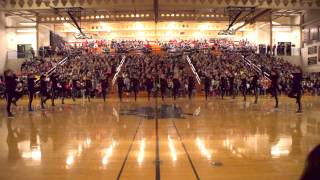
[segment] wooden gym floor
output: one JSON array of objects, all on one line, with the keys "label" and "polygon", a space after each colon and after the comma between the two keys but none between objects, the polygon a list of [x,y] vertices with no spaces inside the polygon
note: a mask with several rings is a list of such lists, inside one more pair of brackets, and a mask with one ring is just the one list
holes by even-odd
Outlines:
[{"label": "wooden gym floor", "polygon": [[[304,110],[302,114],[296,114],[294,100],[286,97],[280,97],[280,109],[274,110],[273,100],[267,97],[260,98],[258,105],[253,104],[253,97],[248,98],[248,102],[244,103],[240,97],[234,100],[227,97],[224,101],[215,97],[206,102],[201,96],[190,101],[184,98],[179,99],[175,102],[168,98],[164,101],[152,99],[149,103],[145,98],[141,98],[136,102],[132,99],[126,99],[121,103],[115,98],[109,98],[105,104],[101,99],[95,99],[90,102],[84,102],[80,99],[75,103],[68,99],[64,105],[57,99],[55,107],[51,107],[49,100],[46,110],[42,111],[37,107],[35,112],[29,113],[26,108],[27,100],[18,101],[18,106],[13,108],[16,117],[12,119],[7,119],[5,111],[5,101],[1,100],[0,105],[0,179],[50,179],[73,179],[77,180],[90,179],[135,179],[139,180],[164,179],[176,180],[181,179],[254,180],[287,180],[298,179],[303,169],[305,159],[308,153],[320,140],[320,104],[319,97],[303,97],[303,106]],[[39,100],[34,103],[39,105]]]}]

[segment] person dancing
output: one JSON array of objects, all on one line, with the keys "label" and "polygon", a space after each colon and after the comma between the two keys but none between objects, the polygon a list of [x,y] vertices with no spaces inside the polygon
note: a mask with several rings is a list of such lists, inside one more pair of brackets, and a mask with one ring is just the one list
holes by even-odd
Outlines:
[{"label": "person dancing", "polygon": [[5,85],[6,91],[7,107],[6,107],[8,118],[14,118],[14,116],[11,111],[11,105],[15,96],[15,91],[17,83],[16,81],[16,77],[13,71],[11,70],[7,70],[4,72],[5,80]]},{"label": "person dancing", "polygon": [[152,79],[150,75],[148,75],[145,84],[146,82],[146,87],[148,99],[149,102],[150,100],[151,94],[153,87],[153,83]]},{"label": "person dancing", "polygon": [[168,85],[167,80],[166,80],[164,75],[161,75],[160,78],[160,90],[162,101],[164,101],[165,96],[167,88],[168,88]]},{"label": "person dancing", "polygon": [[27,81],[28,92],[29,100],[28,105],[28,109],[31,113],[33,111],[32,104],[34,96],[36,91],[35,86],[35,81],[36,79],[33,73],[31,72],[32,73],[28,74]]},{"label": "person dancing", "polygon": [[44,105],[49,98],[50,98],[48,92],[47,82],[48,82],[46,77],[45,75],[41,75],[40,80],[40,88],[41,104],[41,109],[44,109]]},{"label": "person dancing", "polygon": [[291,98],[295,98],[296,100],[297,105],[298,103],[298,108],[297,113],[302,113],[301,96],[302,98],[302,87],[301,83],[303,78],[302,74],[302,70],[299,68],[293,73],[292,74],[292,81],[291,90],[288,95]]},{"label": "person dancing", "polygon": [[258,83],[259,77],[258,73],[255,73],[252,77],[250,88],[250,90],[253,90],[254,92],[255,99],[254,104],[257,104],[258,100],[259,87]]},{"label": "person dancing", "polygon": [[222,74],[220,78],[220,86],[219,84],[220,88],[220,94],[222,99],[224,99],[224,95],[226,94],[227,84],[227,80],[224,74]]},{"label": "person dancing", "polygon": [[61,97],[62,95],[61,103],[64,104],[64,100],[67,94],[68,89],[67,91],[68,82],[66,77],[64,76],[63,75],[60,79],[61,91]]},{"label": "person dancing", "polygon": [[135,74],[131,81],[132,85],[132,89],[134,93],[135,102],[137,100],[137,96],[139,89],[139,80],[137,76]]},{"label": "person dancing", "polygon": [[244,100],[245,103],[246,101],[247,87],[247,78],[245,74],[242,74],[241,77],[241,87],[242,93]]},{"label": "person dancing", "polygon": [[125,86],[123,77],[120,75],[119,76],[117,80],[118,90],[118,95],[121,103],[122,100],[123,90],[124,86]]},{"label": "person dancing", "polygon": [[205,98],[207,101],[210,91],[211,83],[211,79],[209,75],[207,73],[204,79],[204,84]]},{"label": "person dancing", "polygon": [[54,102],[57,95],[58,87],[58,79],[57,74],[53,74],[50,78],[51,84],[51,100],[52,106],[55,106],[55,102]]},{"label": "person dancing", "polygon": [[78,83],[78,77],[75,75],[73,75],[72,80],[72,98],[74,103],[78,95],[78,86],[79,88]]},{"label": "person dancing", "polygon": [[104,102],[106,102],[106,98],[108,86],[109,86],[108,82],[108,78],[106,76],[102,76],[102,79],[100,80],[101,86],[101,91]]},{"label": "person dancing", "polygon": [[232,72],[228,78],[229,80],[229,90],[230,94],[232,97],[232,99],[235,99],[234,84],[235,77],[233,73]]},{"label": "person dancing", "polygon": [[192,97],[192,92],[194,88],[195,84],[195,81],[193,77],[192,76],[191,74],[188,79],[188,96],[190,101]]},{"label": "person dancing", "polygon": [[270,91],[273,98],[274,96],[276,103],[275,101],[276,105],[275,103],[275,108],[278,108],[279,107],[278,92],[279,74],[278,76],[278,74],[274,69],[271,73],[270,80],[271,78],[271,84]]},{"label": "person dancing", "polygon": [[179,77],[174,77],[173,82],[173,99],[176,100],[176,99],[179,94],[180,86],[180,82],[178,78]]},{"label": "person dancing", "polygon": [[91,96],[92,87],[92,83],[90,75],[87,75],[85,78],[85,95],[89,102],[90,102]]}]

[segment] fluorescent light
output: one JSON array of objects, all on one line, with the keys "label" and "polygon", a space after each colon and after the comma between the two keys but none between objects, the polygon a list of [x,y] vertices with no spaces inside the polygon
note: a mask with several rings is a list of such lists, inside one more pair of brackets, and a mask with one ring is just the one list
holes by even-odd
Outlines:
[{"label": "fluorescent light", "polygon": [[22,26],[34,26],[38,23],[33,23],[29,22],[31,23],[23,22],[25,23],[18,23]]}]

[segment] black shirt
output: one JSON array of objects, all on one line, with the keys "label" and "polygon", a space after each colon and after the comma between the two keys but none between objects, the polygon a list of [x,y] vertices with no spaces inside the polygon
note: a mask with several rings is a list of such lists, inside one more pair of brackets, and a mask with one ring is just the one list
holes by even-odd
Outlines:
[{"label": "black shirt", "polygon": [[226,88],[227,84],[227,81],[225,77],[221,77],[220,81],[220,85],[222,88]]},{"label": "black shirt", "polygon": [[205,89],[209,89],[211,84],[211,79],[209,77],[205,77],[204,82]]},{"label": "black shirt", "polygon": [[103,89],[107,89],[108,87],[108,80],[106,79],[102,79],[101,82],[101,88]]},{"label": "black shirt", "polygon": [[27,82],[29,92],[30,91],[34,91],[35,89],[35,82],[36,78],[32,77],[28,77]]},{"label": "black shirt", "polygon": [[45,79],[41,79],[40,82],[40,93],[43,93],[41,94],[47,93],[47,81]]},{"label": "black shirt", "polygon": [[253,87],[257,87],[258,83],[258,79],[259,79],[257,75],[254,75],[252,80],[251,85]]},{"label": "black shirt", "polygon": [[153,82],[151,78],[148,78],[146,81],[146,86],[148,90],[151,90],[153,87]]},{"label": "black shirt", "polygon": [[188,82],[188,86],[190,90],[193,89],[194,85],[195,85],[194,78],[193,77],[189,77]]},{"label": "black shirt", "polygon": [[124,85],[124,79],[121,77],[119,77],[117,81],[118,87],[119,90],[121,88],[122,89]]},{"label": "black shirt", "polygon": [[292,73],[293,77],[292,82],[292,88],[296,90],[298,90],[302,89],[302,84],[301,86],[302,78],[302,73]]},{"label": "black shirt", "polygon": [[90,79],[86,79],[85,82],[85,88],[87,89],[91,89],[92,87],[92,83]]},{"label": "black shirt", "polygon": [[49,79],[51,79],[52,85],[52,89],[56,89],[59,87],[57,85],[58,81],[56,76],[53,76]]},{"label": "black shirt", "polygon": [[17,85],[16,78],[15,76],[5,76],[5,83],[6,91],[9,93],[14,92],[16,88]]},{"label": "black shirt", "polygon": [[271,75],[270,80],[271,78],[271,87],[273,88],[277,88],[278,86],[278,82],[279,76],[277,75]]},{"label": "black shirt", "polygon": [[230,76],[232,77],[229,77],[229,81],[230,87],[233,87],[234,85],[234,76]]}]

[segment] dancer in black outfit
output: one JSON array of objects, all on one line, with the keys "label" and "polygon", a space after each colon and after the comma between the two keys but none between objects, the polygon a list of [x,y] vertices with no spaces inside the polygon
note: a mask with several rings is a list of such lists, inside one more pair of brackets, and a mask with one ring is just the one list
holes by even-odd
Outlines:
[{"label": "dancer in black outfit", "polygon": [[276,71],[272,71],[271,74],[270,78],[271,80],[271,88],[270,86],[271,95],[275,98],[276,104],[275,103],[275,108],[278,108],[279,107],[278,92],[278,88],[279,76],[277,72]]},{"label": "dancer in black outfit", "polygon": [[139,89],[139,80],[137,76],[134,76],[131,81],[132,85],[132,89],[134,93],[135,101],[137,100],[137,96]]},{"label": "dancer in black outfit", "polygon": [[179,93],[180,86],[180,82],[178,78],[174,78],[173,81],[173,98],[175,101]]},{"label": "dancer in black outfit", "polygon": [[90,102],[92,87],[92,82],[90,77],[88,76],[86,76],[85,81],[85,95],[89,102]]},{"label": "dancer in black outfit", "polygon": [[235,99],[234,84],[235,77],[232,72],[228,78],[229,78],[229,92],[232,97],[232,99]]},{"label": "dancer in black outfit", "polygon": [[166,79],[163,77],[161,77],[160,80],[160,91],[162,100],[164,100],[167,88],[168,88],[168,84]]},{"label": "dancer in black outfit", "polygon": [[78,82],[77,84],[78,81],[77,76],[73,76],[72,81],[72,96],[73,102],[75,102],[78,92]]},{"label": "dancer in black outfit", "polygon": [[32,104],[35,92],[36,92],[35,87],[35,81],[36,79],[33,73],[30,73],[28,76],[27,80],[27,84],[29,96],[29,99],[28,108],[30,112],[33,111]]},{"label": "dancer in black outfit", "polygon": [[16,106],[17,106],[16,102],[23,96],[23,81],[17,81],[15,93],[15,95],[14,99],[12,103]]},{"label": "dancer in black outfit", "polygon": [[67,81],[65,77],[62,77],[60,81],[61,88],[62,104],[64,104],[64,100],[67,93]]},{"label": "dancer in black outfit", "polygon": [[41,75],[40,80],[40,88],[41,104],[41,109],[44,109],[44,105],[49,98],[47,83],[47,80],[45,75]]},{"label": "dancer in black outfit", "polygon": [[252,78],[250,87],[251,88],[249,89],[254,91],[255,99],[254,104],[257,104],[258,100],[258,87],[259,89],[258,85],[258,81],[259,77],[258,73],[257,73],[253,75]]},{"label": "dancer in black outfit", "polygon": [[16,78],[13,72],[14,71],[8,70],[4,72],[5,78],[5,84],[6,92],[7,104],[6,111],[7,109],[8,118],[12,118],[14,117],[11,111],[11,105],[13,102],[13,98],[15,97],[15,93],[16,85],[17,85]]},{"label": "dancer in black outfit", "polygon": [[247,79],[245,74],[242,74],[241,77],[241,86],[242,94],[244,98],[244,101],[246,101],[247,86]]},{"label": "dancer in black outfit", "polygon": [[121,102],[122,100],[123,89],[125,85],[124,86],[124,81],[123,77],[119,75],[118,80],[117,78],[118,91],[118,95]]},{"label": "dancer in black outfit", "polygon": [[52,106],[55,106],[54,100],[55,100],[58,89],[58,76],[55,74],[54,74],[50,77],[51,85],[51,100]]},{"label": "dancer in black outfit", "polygon": [[153,87],[153,81],[151,77],[149,76],[148,76],[145,83],[146,83],[146,88],[148,96],[148,101],[150,101],[151,94]]},{"label": "dancer in black outfit", "polygon": [[302,75],[302,71],[300,69],[293,73],[292,74],[292,83],[291,90],[288,96],[296,99],[296,103],[298,104],[298,108],[297,113],[301,113],[302,111],[301,99],[302,95],[302,87],[301,83],[303,78]]},{"label": "dancer in black outfit", "polygon": [[208,74],[207,76],[206,74],[204,81],[204,85],[205,97],[207,101],[210,91],[211,83],[211,79]]},{"label": "dancer in black outfit", "polygon": [[192,97],[192,92],[194,88],[195,84],[195,82],[194,78],[190,75],[188,79],[188,96],[190,101]]},{"label": "dancer in black outfit", "polygon": [[101,82],[101,90],[104,102],[106,102],[106,98],[108,86],[109,86],[108,82],[108,78],[104,76],[103,76],[100,82]]},{"label": "dancer in black outfit", "polygon": [[227,80],[225,76],[223,75],[221,75],[220,82],[220,94],[222,99],[223,99],[225,94],[226,94],[227,84]]}]

